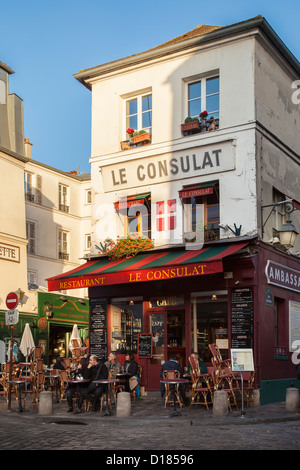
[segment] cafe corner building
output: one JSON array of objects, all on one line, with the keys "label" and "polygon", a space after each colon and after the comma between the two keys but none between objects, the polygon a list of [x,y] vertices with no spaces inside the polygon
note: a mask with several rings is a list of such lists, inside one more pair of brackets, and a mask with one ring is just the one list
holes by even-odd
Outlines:
[{"label": "cafe corner building", "polygon": [[[230,356],[232,349],[252,349],[255,370],[255,387],[260,390],[260,404],[284,400],[286,389],[293,381],[297,387],[295,357],[300,339],[300,236],[299,186],[300,143],[298,137],[300,109],[292,100],[291,85],[300,75],[300,64],[263,17],[259,16],[240,23],[223,27],[202,25],[153,49],[78,72],[74,77],[91,91],[93,101],[91,171],[92,193],[92,247],[85,264],[71,271],[47,279],[49,291],[89,288],[89,329],[90,351],[105,359],[110,351],[115,351],[122,363],[126,351],[132,350],[142,369],[142,385],[149,391],[159,390],[160,370],[164,361],[176,354],[183,367],[188,366],[188,357],[193,350],[211,367],[210,344],[216,343],[224,359]],[[121,246],[133,239],[150,239],[152,244],[131,257],[121,257]],[[112,250],[119,247],[119,257],[112,257]]]}]

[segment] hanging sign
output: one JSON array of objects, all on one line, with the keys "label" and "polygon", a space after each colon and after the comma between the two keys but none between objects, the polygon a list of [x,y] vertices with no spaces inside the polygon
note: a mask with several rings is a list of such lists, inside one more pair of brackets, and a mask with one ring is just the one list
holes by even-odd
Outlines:
[{"label": "hanging sign", "polygon": [[17,324],[19,320],[19,311],[14,309],[15,310],[9,310],[5,312],[5,322],[6,326],[12,326]]}]

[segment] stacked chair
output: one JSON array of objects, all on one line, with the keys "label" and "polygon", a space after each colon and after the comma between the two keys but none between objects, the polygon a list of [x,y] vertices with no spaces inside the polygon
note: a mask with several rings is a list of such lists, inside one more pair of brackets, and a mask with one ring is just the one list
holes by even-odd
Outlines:
[{"label": "stacked chair", "polygon": [[189,360],[191,367],[192,394],[191,400],[190,407],[194,405],[205,405],[208,411],[210,406],[213,402],[213,386],[212,375],[209,373],[201,374],[198,360],[195,356],[190,356]]}]

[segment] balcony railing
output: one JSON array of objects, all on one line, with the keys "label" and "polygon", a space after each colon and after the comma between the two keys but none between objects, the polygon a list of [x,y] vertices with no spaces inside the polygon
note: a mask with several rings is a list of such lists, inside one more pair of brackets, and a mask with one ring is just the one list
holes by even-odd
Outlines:
[{"label": "balcony railing", "polygon": [[25,195],[25,200],[30,202],[34,202],[34,194],[30,193],[31,192],[26,192]]},{"label": "balcony railing", "polygon": [[69,212],[69,207],[68,205],[60,204],[59,205],[59,210],[67,213]]},{"label": "balcony railing", "polygon": [[59,259],[65,260],[69,260],[69,254],[64,252],[59,252]]}]

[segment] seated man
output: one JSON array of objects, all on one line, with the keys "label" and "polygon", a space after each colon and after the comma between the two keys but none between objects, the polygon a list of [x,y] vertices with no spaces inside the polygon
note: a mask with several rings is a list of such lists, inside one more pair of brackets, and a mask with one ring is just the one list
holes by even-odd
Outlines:
[{"label": "seated man", "polygon": [[106,366],[99,359],[95,354],[90,357],[88,368],[90,369],[90,382],[87,387],[82,387],[80,390],[80,396],[78,402],[78,406],[75,412],[80,414],[83,401],[86,399],[92,402],[92,411],[97,411],[99,408],[99,400],[101,395],[105,392],[106,388],[106,384],[96,384],[92,382],[96,380],[107,379],[108,377],[108,371]]},{"label": "seated man", "polygon": [[[183,371],[181,366],[176,355],[172,355],[170,359],[163,364],[161,369],[160,376],[162,380],[163,378],[163,372],[166,370],[175,370],[179,371],[181,379],[183,376]],[[180,384],[179,387],[179,391],[184,403],[186,404],[188,403],[188,399],[186,398],[184,384]],[[165,385],[161,383],[161,390],[160,388],[161,393],[161,397],[163,398],[165,393]]]},{"label": "seated man", "polygon": [[108,357],[108,361],[105,362],[105,364],[108,370],[112,370],[116,372],[116,374],[121,372],[122,368],[122,367],[120,363],[117,359],[117,357],[115,353],[113,352],[111,352]]}]

